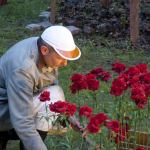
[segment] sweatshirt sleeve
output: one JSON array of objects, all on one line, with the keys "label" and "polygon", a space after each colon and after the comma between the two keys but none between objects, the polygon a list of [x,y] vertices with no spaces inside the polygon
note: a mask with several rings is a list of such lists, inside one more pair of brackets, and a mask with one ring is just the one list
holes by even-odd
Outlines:
[{"label": "sweatshirt sleeve", "polygon": [[47,150],[47,149],[40,136],[35,127],[34,117],[33,108],[33,90],[34,80],[32,76],[24,71],[24,70],[19,69],[19,70],[13,72],[7,81],[8,81],[6,87],[7,85],[8,100],[10,115],[11,122],[18,135],[22,141],[26,149],[27,150]]}]

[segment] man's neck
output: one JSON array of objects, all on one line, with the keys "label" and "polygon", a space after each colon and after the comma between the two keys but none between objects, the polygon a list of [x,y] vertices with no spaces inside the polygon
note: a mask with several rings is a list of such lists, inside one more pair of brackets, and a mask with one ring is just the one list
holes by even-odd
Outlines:
[{"label": "man's neck", "polygon": [[39,57],[37,62],[37,66],[39,70],[42,70],[43,67],[45,67],[45,64],[41,55],[39,53]]}]

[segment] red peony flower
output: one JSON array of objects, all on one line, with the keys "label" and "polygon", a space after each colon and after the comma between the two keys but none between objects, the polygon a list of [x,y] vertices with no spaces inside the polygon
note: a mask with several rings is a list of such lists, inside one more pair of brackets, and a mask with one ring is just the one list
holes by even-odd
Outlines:
[{"label": "red peony flower", "polygon": [[74,104],[67,102],[66,105],[67,109],[66,107],[66,112],[64,113],[68,116],[73,116],[75,114],[76,110],[76,104]]},{"label": "red peony flower", "polygon": [[74,74],[71,78],[72,82],[73,82],[71,86],[70,87],[71,92],[74,94],[77,92],[81,91],[79,90],[87,89],[88,87],[88,85],[86,81],[86,76],[81,74]]},{"label": "red peony flower", "polygon": [[88,131],[91,133],[98,133],[100,129],[100,125],[101,125],[108,119],[107,115],[103,113],[98,113],[100,114],[97,114],[91,117],[90,120],[89,124],[87,126]]},{"label": "red peony flower", "polygon": [[71,92],[74,94],[77,92],[79,92],[81,90],[89,88],[88,87],[88,85],[86,81],[85,80],[81,80],[83,81],[74,82],[70,87]]},{"label": "red peony flower", "polygon": [[94,134],[99,132],[100,129],[99,126],[98,126],[91,122],[92,123],[88,124],[87,128],[89,132]]},{"label": "red peony flower", "polygon": [[87,82],[89,80],[96,80],[96,76],[94,74],[88,73],[90,74],[86,74],[86,78]]},{"label": "red peony flower", "polygon": [[130,84],[128,83],[130,79],[129,75],[125,73],[121,74],[117,77],[123,79],[124,81],[124,83],[125,81],[128,86]]},{"label": "red peony flower", "polygon": [[80,106],[79,115],[80,116],[87,116],[85,117],[90,118],[92,114],[93,109],[90,107],[86,105],[85,105],[81,107]]},{"label": "red peony flower", "polygon": [[58,101],[54,103],[49,105],[49,107],[52,112],[61,113],[65,113],[67,109],[67,103],[63,101]]},{"label": "red peony flower", "polygon": [[133,77],[129,79],[129,85],[131,86],[135,84],[136,83],[140,82],[140,75],[137,75],[133,76]]},{"label": "red peony flower", "polygon": [[91,116],[90,121],[87,126],[87,129],[89,132],[95,134],[93,133],[98,133],[100,129],[99,126],[98,120],[96,119],[94,118],[96,117],[92,117]]},{"label": "red peony flower", "polygon": [[58,113],[62,113],[68,116],[70,116],[74,115],[74,114],[76,111],[76,105],[65,101],[66,102],[62,101],[58,101],[53,104],[50,104],[49,107],[51,111]]},{"label": "red peony flower", "polygon": [[116,86],[112,86],[110,92],[111,95],[118,96],[122,95],[122,94],[124,90],[123,90],[120,88]]},{"label": "red peony flower", "polygon": [[118,120],[114,120],[110,121],[106,123],[106,127],[110,129],[116,133],[118,133],[120,129],[120,124]]},{"label": "red peony flower", "polygon": [[134,75],[139,75],[140,73],[140,72],[139,68],[135,67],[129,67],[131,68],[127,68],[129,69],[124,73],[127,74],[131,77],[136,76]]},{"label": "red peony flower", "polygon": [[150,84],[144,84],[144,89],[146,96],[150,96]]},{"label": "red peony flower", "polygon": [[100,84],[98,80],[90,80],[88,81],[87,82],[89,91],[90,90],[95,91],[99,89],[100,85]]},{"label": "red peony flower", "polygon": [[126,129],[123,128],[119,130],[119,134],[118,132],[115,138],[115,142],[116,144],[120,142],[120,141],[124,141],[126,139],[127,133]]},{"label": "red peony flower", "polygon": [[126,69],[126,65],[122,63],[118,62],[117,62],[113,64],[112,65],[112,70],[120,74],[121,73]]},{"label": "red peony flower", "polygon": [[127,81],[126,83],[124,79],[124,78],[119,77],[119,78],[113,80],[110,92],[112,95],[119,96],[123,93],[123,91],[127,89],[128,87]]},{"label": "red peony flower", "polygon": [[79,89],[78,84],[73,83],[70,87],[70,89],[72,93],[73,94],[74,94],[79,91]]},{"label": "red peony flower", "polygon": [[83,74],[75,73],[77,74],[73,74],[71,78],[72,83],[73,82],[77,82],[85,79],[85,76]]},{"label": "red peony flower", "polygon": [[96,80],[96,76],[92,74],[87,74],[86,77],[86,81],[88,85],[88,89],[93,91],[98,90],[100,85],[98,80]]},{"label": "red peony flower", "polygon": [[140,147],[140,146],[135,149],[137,150],[147,150],[143,147]]},{"label": "red peony flower", "polygon": [[126,78],[123,78],[119,77],[115,82],[114,84],[119,87],[123,90],[127,90],[128,86],[128,84],[125,79]]},{"label": "red peony flower", "polygon": [[141,73],[146,73],[148,70],[148,65],[146,64],[139,64],[134,67],[137,67],[139,69]]},{"label": "red peony flower", "polygon": [[139,109],[144,109],[147,104],[147,100],[138,100],[134,102],[136,103],[136,104]]},{"label": "red peony flower", "polygon": [[95,75],[97,79],[98,78],[101,76],[101,75],[103,71],[104,70],[100,67],[96,68],[95,68],[91,71],[90,72],[90,73]]},{"label": "red peony flower", "polygon": [[103,71],[100,77],[102,81],[103,80],[104,81],[108,81],[111,77],[110,73],[105,71]]},{"label": "red peony flower", "polygon": [[50,99],[50,92],[48,91],[44,91],[40,94],[39,98],[41,102],[49,101]]},{"label": "red peony flower", "polygon": [[[80,74],[77,74],[73,75],[71,79],[73,82],[71,86],[70,87],[72,93],[74,94],[79,91],[84,89],[88,89],[93,91],[98,90],[99,86],[99,82],[100,81],[96,80],[96,76],[92,74],[88,74],[84,76]],[[81,79],[77,80],[78,76],[79,78]]]},{"label": "red peony flower", "polygon": [[144,83],[150,84],[150,72],[149,72],[147,73],[146,73],[142,76],[143,78]]},{"label": "red peony flower", "polygon": [[88,87],[88,85],[86,81],[84,80],[82,81],[81,81],[74,83],[78,85],[78,90],[81,90],[89,88]]},{"label": "red peony flower", "polygon": [[139,108],[143,109],[147,103],[148,98],[145,92],[144,87],[145,89],[144,85],[140,84],[134,84],[134,86],[132,86],[131,94],[131,98],[134,102],[135,101],[136,104],[138,108]]},{"label": "red peony flower", "polygon": [[147,97],[144,90],[144,86],[141,84],[134,84],[131,89],[131,99],[135,101],[140,100],[147,100]]},{"label": "red peony flower", "polygon": [[99,113],[94,116],[95,120],[97,120],[98,124],[100,125],[104,123],[108,118],[109,117],[105,114],[103,113]]},{"label": "red peony flower", "polygon": [[96,68],[91,71],[90,70],[90,74],[92,74],[96,76],[96,78],[99,78],[104,81],[108,81],[111,77],[110,73],[105,71],[101,68],[99,67],[100,68]]}]

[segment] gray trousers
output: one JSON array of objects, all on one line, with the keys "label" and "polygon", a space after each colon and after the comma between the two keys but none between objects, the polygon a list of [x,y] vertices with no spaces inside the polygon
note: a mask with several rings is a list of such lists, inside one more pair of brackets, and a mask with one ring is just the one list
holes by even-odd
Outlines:
[{"label": "gray trousers", "polygon": [[[34,106],[35,120],[35,124],[36,128],[40,135],[43,140],[44,140],[47,134],[48,130],[52,128],[52,121],[47,121],[43,116],[47,116],[47,112],[47,111],[49,111],[48,113],[51,116],[55,115],[51,112],[45,108],[45,101],[44,103],[39,100],[39,98],[40,92],[36,97],[35,95],[33,102]],[[19,140],[19,138],[17,134],[14,129],[10,129],[12,128],[10,120],[9,113],[8,104],[3,104],[6,105],[5,107],[1,105],[0,106],[1,112],[3,112],[2,115],[4,119],[2,120],[0,120],[0,150],[5,150],[8,140]],[[51,97],[50,103],[53,102],[55,102],[59,100],[65,100],[63,91],[60,86],[56,85],[55,86],[51,86],[45,89],[50,92],[50,99]],[[20,142],[20,150],[24,150],[24,148],[22,142]],[[54,119],[52,118],[50,118],[50,120]],[[56,120],[56,117],[55,118]]]},{"label": "gray trousers", "polygon": [[[22,142],[21,141],[18,136],[14,129],[10,129],[12,130],[0,132],[0,150],[6,150],[7,144],[8,141],[11,140],[20,140],[20,150],[25,150],[25,149]],[[39,133],[43,141],[44,141],[47,135],[47,132],[43,131],[36,130],[39,132]]]}]

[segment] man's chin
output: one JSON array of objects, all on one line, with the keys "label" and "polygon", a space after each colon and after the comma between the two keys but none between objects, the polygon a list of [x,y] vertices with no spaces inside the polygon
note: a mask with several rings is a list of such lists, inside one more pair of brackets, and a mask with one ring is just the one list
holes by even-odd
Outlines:
[{"label": "man's chin", "polygon": [[46,68],[56,69],[60,67],[57,66],[49,66]]}]

